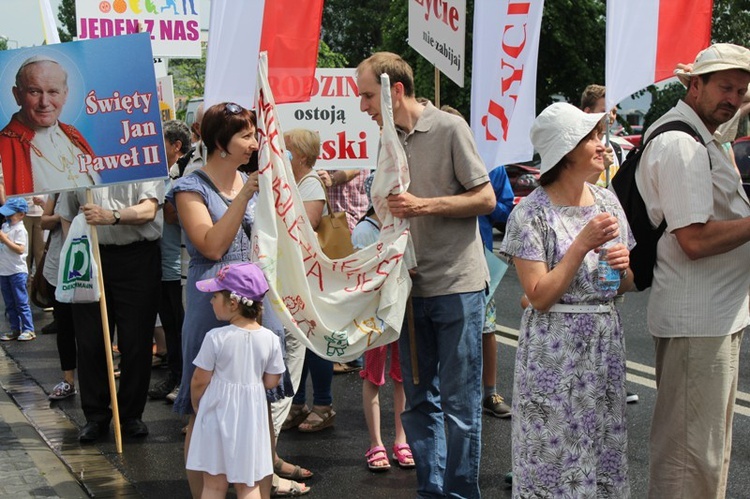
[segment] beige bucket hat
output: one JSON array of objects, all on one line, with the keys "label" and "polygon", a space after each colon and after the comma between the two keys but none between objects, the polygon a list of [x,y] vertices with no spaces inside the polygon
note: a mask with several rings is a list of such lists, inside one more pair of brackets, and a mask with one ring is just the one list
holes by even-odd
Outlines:
[{"label": "beige bucket hat", "polygon": [[677,69],[673,72],[684,86],[689,86],[691,76],[711,73],[719,71],[734,69],[738,69],[750,72],[750,49],[737,45],[725,43],[717,43],[699,52],[692,66],[692,70]]}]

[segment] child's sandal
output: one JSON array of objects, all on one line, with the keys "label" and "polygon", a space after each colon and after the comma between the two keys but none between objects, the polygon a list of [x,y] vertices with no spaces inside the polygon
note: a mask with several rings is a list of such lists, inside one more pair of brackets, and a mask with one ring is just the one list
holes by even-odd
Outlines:
[{"label": "child's sandal", "polygon": [[410,447],[406,442],[402,444],[394,444],[393,449],[393,453],[392,457],[398,464],[400,468],[406,469],[410,469],[415,467],[415,465]]},{"label": "child's sandal", "polygon": [[[368,468],[372,471],[385,471],[391,468],[387,455],[385,447],[381,446],[376,446],[368,450],[366,454]],[[382,464],[374,464],[379,462]]]}]

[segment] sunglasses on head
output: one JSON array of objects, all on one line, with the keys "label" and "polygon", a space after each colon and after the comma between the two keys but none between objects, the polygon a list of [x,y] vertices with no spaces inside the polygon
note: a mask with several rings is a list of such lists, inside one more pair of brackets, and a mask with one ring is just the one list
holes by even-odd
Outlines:
[{"label": "sunglasses on head", "polygon": [[234,115],[240,114],[243,110],[243,109],[240,105],[233,103],[226,103],[225,106],[225,111],[226,111],[231,114]]}]

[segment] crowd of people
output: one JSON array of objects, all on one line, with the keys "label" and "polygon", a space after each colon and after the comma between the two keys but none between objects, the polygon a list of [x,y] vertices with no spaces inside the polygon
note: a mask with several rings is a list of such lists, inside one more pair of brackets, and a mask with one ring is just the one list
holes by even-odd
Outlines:
[{"label": "crowd of people", "polygon": [[[637,243],[617,196],[606,187],[622,158],[601,141],[614,116],[603,108],[603,86],[588,87],[580,107],[558,102],[541,111],[531,128],[531,141],[541,157],[540,186],[513,209],[513,196],[502,166],[488,173],[464,118],[416,99],[412,68],[397,54],[379,52],[356,67],[361,110],[382,126],[380,74],[390,77],[393,118],[408,160],[411,182],[407,191],[387,196],[387,208],[395,217],[408,219],[418,265],[411,270],[412,288],[407,314],[413,330],[394,343],[366,351],[363,364],[338,365],[308,349],[284,327],[267,300],[268,285],[260,268],[248,262],[259,187],[258,172],[248,168],[258,148],[255,113],[228,101],[201,110],[196,128],[171,120],[163,128],[171,179],[108,186],[92,190],[90,200],[79,190],[30,201],[40,207],[39,222],[25,225],[31,206],[24,197],[1,199],[0,284],[10,329],[0,340],[34,340],[26,281],[35,268],[55,290],[61,244],[76,214],[97,227],[107,311],[120,353],[118,402],[122,433],[132,439],[149,435],[142,417],[147,398],[173,400],[175,412],[187,418],[184,457],[192,497],[224,497],[231,482],[238,497],[298,496],[309,493],[313,472],[279,458],[275,448],[282,429],[317,432],[335,425],[331,385],[334,371],[361,370],[363,409],[371,440],[362,461],[373,472],[387,471],[392,464],[415,469],[418,497],[480,498],[482,412],[512,420],[513,497],[629,497],[626,378],[624,329],[616,305],[618,296],[635,288],[629,253]],[[673,130],[648,139],[636,176],[652,225],[668,224],[659,242],[647,313],[649,330],[655,339],[657,395],[651,428],[649,498],[723,498],[726,492],[742,330],[750,323],[750,275],[742,269],[750,254],[750,204],[725,145],[727,135],[722,126],[737,117],[750,85],[750,49],[715,43],[678,71],[687,93],[654,127],[673,121],[687,122],[696,135]],[[112,417],[100,304],[52,302],[63,380],[49,392],[52,400],[78,395],[86,421],[78,437],[82,443],[94,443],[109,431]],[[316,172],[321,140],[312,130],[294,129],[284,135],[289,162],[309,222],[314,230],[331,205],[347,211],[355,249],[377,242],[381,223],[368,197],[373,173],[353,171]],[[525,296],[518,342],[511,406],[496,391],[495,309],[485,251],[492,253],[492,222],[508,221],[500,250],[515,268]],[[52,61],[36,59],[19,69],[19,96],[28,84],[58,89],[65,79]],[[381,437],[379,387],[385,383],[388,356],[394,388],[395,439],[389,453]],[[169,375],[150,386],[156,313],[163,325]],[[21,98],[15,120],[42,136],[58,123],[56,118],[33,121]],[[46,260],[37,259],[37,227],[49,231]],[[602,285],[602,264],[620,277],[611,285]],[[305,397],[308,373],[314,389],[310,408]],[[15,139],[0,132],[0,147]]]}]

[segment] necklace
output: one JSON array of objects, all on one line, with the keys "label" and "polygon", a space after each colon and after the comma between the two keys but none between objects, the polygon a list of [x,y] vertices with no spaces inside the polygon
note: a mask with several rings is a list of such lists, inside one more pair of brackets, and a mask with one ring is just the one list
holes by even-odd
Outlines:
[{"label": "necklace", "polygon": [[[232,188],[228,189],[221,187],[218,188],[221,192],[229,195],[228,198],[234,198],[237,193],[237,189],[234,189],[234,185],[236,178],[236,172],[232,182]],[[209,177],[214,184],[218,187],[218,183],[212,174],[204,167],[203,170]]]},{"label": "necklace", "polygon": [[[55,148],[58,152],[57,160],[59,161],[59,165],[47,158],[40,148],[31,142],[29,142],[30,148],[38,158],[49,164],[52,168],[60,173],[67,175],[67,180],[74,182],[76,186],[79,179],[77,173],[81,173],[76,169],[75,170],[77,154],[73,147],[73,144],[68,140],[63,140],[66,151],[60,149],[61,144],[54,144]],[[94,181],[87,172],[86,176],[93,185]]]}]

